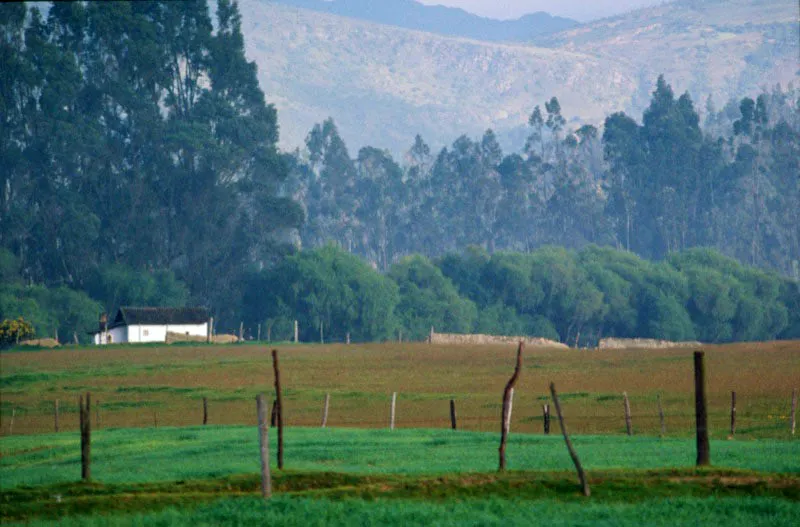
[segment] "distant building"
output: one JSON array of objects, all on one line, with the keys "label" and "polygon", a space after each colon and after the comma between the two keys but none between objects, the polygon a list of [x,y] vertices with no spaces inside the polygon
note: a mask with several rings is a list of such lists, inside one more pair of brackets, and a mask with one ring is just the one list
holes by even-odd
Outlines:
[{"label": "distant building", "polygon": [[185,335],[191,337],[204,337],[208,336],[209,314],[205,308],[128,307],[121,307],[113,320],[109,324],[106,315],[101,316],[99,331],[91,333],[94,344],[99,345],[127,343],[167,342],[167,333]]}]

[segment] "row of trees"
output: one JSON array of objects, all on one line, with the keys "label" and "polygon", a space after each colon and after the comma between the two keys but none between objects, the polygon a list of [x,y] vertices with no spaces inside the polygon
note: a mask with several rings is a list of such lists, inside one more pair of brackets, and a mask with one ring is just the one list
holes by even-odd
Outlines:
[{"label": "row of trees", "polygon": [[706,132],[701,128],[699,115],[688,93],[677,98],[662,76],[640,123],[622,112],[607,117],[602,132],[590,125],[569,130],[557,97],[534,109],[530,119],[530,134],[523,151],[505,156],[491,130],[475,141],[464,135],[435,155],[419,136],[400,165],[385,151],[365,146],[353,160],[331,119],[315,127],[308,136],[305,150],[295,153],[293,196],[303,205],[308,217],[300,232],[304,247],[318,247],[331,240],[385,269],[404,255],[418,253],[434,257],[475,244],[491,252],[498,250],[526,251],[549,244],[575,248],[596,244],[628,250],[649,259],[661,259],[674,252],[697,246],[713,247],[746,263],[800,277],[800,91],[790,87],[786,92],[779,87],[754,99],[746,98],[717,112],[710,103],[706,109]]},{"label": "row of trees", "polygon": [[169,273],[183,283],[193,303],[213,306],[219,317],[236,318],[231,308],[238,303],[243,276],[252,267],[272,264],[293,248],[292,234],[302,223],[302,211],[294,201],[280,196],[289,169],[277,147],[278,134],[277,115],[258,86],[255,63],[246,61],[238,7],[229,0],[218,0],[213,18],[205,0],[182,2],[56,2],[50,6],[45,19],[38,8],[19,3],[2,6],[0,15],[0,246],[15,255],[23,283],[82,290],[109,307],[119,298],[97,294],[98,274],[107,275],[109,266],[120,276]]},{"label": "row of trees", "polygon": [[361,259],[333,245],[289,256],[279,266],[251,275],[242,306],[246,326],[270,328],[273,339],[290,339],[295,318],[299,321],[302,341],[319,341],[321,333],[327,341],[344,341],[348,333],[353,341],[395,339],[401,332],[407,339],[424,340],[432,326],[440,332],[536,335],[577,345],[594,345],[602,336],[642,337],[719,342],[800,337],[800,292],[797,282],[744,265],[709,249],[694,249],[676,253],[660,263],[649,262],[628,252],[590,246],[578,252],[549,246],[527,253],[486,251],[475,246],[462,253],[448,254],[433,261],[415,254],[392,264],[387,273],[379,273]]}]

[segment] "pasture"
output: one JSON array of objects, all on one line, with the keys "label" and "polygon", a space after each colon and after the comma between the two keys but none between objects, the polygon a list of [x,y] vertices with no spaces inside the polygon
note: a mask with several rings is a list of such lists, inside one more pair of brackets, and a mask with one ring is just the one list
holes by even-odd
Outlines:
[{"label": "pasture", "polygon": [[[274,394],[270,347],[254,345],[222,346],[144,346],[3,353],[0,357],[3,437],[0,441],[0,517],[4,523],[79,525],[237,525],[267,522],[271,525],[534,525],[674,525],[678,524],[793,525],[800,512],[800,443],[789,431],[790,396],[800,377],[800,342],[705,346],[713,469],[694,469],[692,350],[587,351],[526,349],[522,375],[516,387],[508,453],[509,473],[496,473],[502,389],[512,371],[515,349],[495,346],[456,347],[404,344],[279,346],[286,429],[286,471],[274,470],[276,498],[267,505],[258,500],[258,450],[254,394]],[[543,436],[541,411],[551,380],[559,390],[566,422],[590,479],[592,498],[582,499],[555,418],[552,435]],[[77,394],[88,391],[99,404],[92,408],[92,483],[80,483]],[[632,405],[634,437],[626,436],[621,391],[627,391]],[[730,438],[730,390],[737,390],[737,434]],[[388,430],[389,405],[392,391],[398,392],[397,430]],[[319,428],[324,394],[332,394],[327,430]],[[666,413],[667,436],[661,438],[656,399],[660,396]],[[449,399],[456,400],[459,431],[449,430]],[[60,433],[54,433],[53,401],[60,400]],[[201,426],[203,397],[209,400],[209,426]],[[275,453],[275,431],[270,430],[271,452]]]},{"label": "pasture", "polygon": [[[151,346],[74,349],[0,354],[1,434],[8,435],[11,413],[15,413],[14,434],[46,433],[54,431],[53,405],[59,399],[61,430],[77,430],[77,394],[90,390],[103,427],[189,426],[202,423],[202,398],[209,399],[209,425],[255,425],[254,397],[258,392],[274,393],[270,347],[250,344],[235,346]],[[388,425],[391,392],[398,392],[397,428],[449,428],[449,399],[456,400],[459,429],[475,431],[498,431],[503,386],[513,370],[514,346],[432,346],[425,344],[367,344],[363,345],[282,345],[280,349],[287,426],[319,426],[325,393],[331,393],[329,427],[381,428]],[[512,418],[512,432],[542,433],[542,405],[549,400],[548,383],[556,382],[572,434],[614,434],[625,432],[622,391],[630,395],[634,434],[659,434],[657,398],[662,397],[668,436],[688,437],[694,430],[694,409],[691,350],[621,350],[607,351],[526,349],[522,375],[516,388]],[[728,436],[731,390],[737,391],[737,438],[787,438],[791,391],[800,385],[800,341],[705,347],[711,434],[720,439]]]}]

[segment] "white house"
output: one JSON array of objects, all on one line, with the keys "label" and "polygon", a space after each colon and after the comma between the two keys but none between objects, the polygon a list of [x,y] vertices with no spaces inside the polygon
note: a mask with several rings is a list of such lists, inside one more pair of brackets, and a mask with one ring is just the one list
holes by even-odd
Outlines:
[{"label": "white house", "polygon": [[121,307],[110,324],[102,316],[99,331],[92,333],[94,345],[102,345],[116,343],[131,343],[166,342],[168,333],[174,333],[197,337],[206,337],[208,334],[209,312],[204,308],[128,307]]}]

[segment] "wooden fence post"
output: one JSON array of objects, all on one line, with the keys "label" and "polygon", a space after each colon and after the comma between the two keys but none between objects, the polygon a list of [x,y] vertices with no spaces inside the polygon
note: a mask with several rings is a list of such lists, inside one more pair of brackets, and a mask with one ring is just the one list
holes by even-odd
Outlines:
[{"label": "wooden fence post", "polygon": [[73,337],[74,343],[75,345],[79,345],[79,340],[77,334],[77,332],[73,332]]},{"label": "wooden fence post", "polygon": [[571,442],[564,424],[563,414],[560,405],[554,384],[551,382],[550,387],[551,393],[557,413],[563,436],[571,458],[575,466],[584,496],[589,497],[591,493],[587,479],[577,454]]},{"label": "wooden fence post", "polygon": [[792,395],[791,412],[790,422],[791,428],[791,434],[795,436],[796,424],[796,413],[798,396],[797,393],[797,389],[793,389]]},{"label": "wooden fence post", "polygon": [[54,402],[54,425],[55,433],[59,433],[59,401],[57,398]]},{"label": "wooden fence post", "polygon": [[394,430],[395,426],[396,404],[397,392],[393,392],[390,413],[390,430]]},{"label": "wooden fence post", "polygon": [[80,396],[79,401],[80,432],[81,438],[81,476],[83,481],[89,481],[91,477],[90,459],[91,455],[91,434],[90,411],[90,394],[88,391],[85,396]]},{"label": "wooden fence post", "polygon": [[346,335],[346,344],[349,345],[351,343],[350,332],[347,332]]},{"label": "wooden fence post", "polygon": [[324,322],[320,321],[319,328],[320,340],[320,344],[324,344],[323,324],[323,323]]},{"label": "wooden fence post", "polygon": [[736,428],[736,392],[732,390],[731,395],[731,411],[730,432],[731,436],[735,436]]},{"label": "wooden fence post", "polygon": [[664,437],[666,433],[665,418],[662,402],[662,397],[660,393],[657,396],[658,405],[658,409],[660,422],[660,433],[661,437]]},{"label": "wooden fence post", "polygon": [[213,341],[213,332],[214,318],[210,317],[209,321],[207,337],[207,343],[212,343]]},{"label": "wooden fence post", "polygon": [[710,449],[708,433],[707,412],[706,383],[704,363],[704,351],[694,351],[694,358],[695,401],[696,421],[697,466],[705,466],[710,465]]},{"label": "wooden fence post", "polygon": [[207,397],[203,397],[203,423],[202,423],[205,427],[208,423],[208,399]]},{"label": "wooden fence post", "polygon": [[505,387],[503,395],[501,419],[501,440],[499,450],[499,471],[504,471],[506,467],[506,458],[505,453],[508,434],[508,429],[510,413],[510,402],[511,392],[521,372],[522,362],[522,355],[524,344],[521,340],[518,347],[514,372]]},{"label": "wooden fence post", "polygon": [[260,459],[261,463],[261,481],[262,497],[266,499],[271,497],[272,493],[269,450],[268,431],[268,425],[266,419],[266,406],[263,395],[259,394],[256,398],[257,406],[257,414],[259,434]]},{"label": "wooden fence post", "polygon": [[627,392],[623,392],[624,405],[625,417],[626,430],[628,437],[633,435],[631,415],[630,405],[628,396]]},{"label": "wooden fence post", "polygon": [[242,343],[243,341],[243,322],[240,322],[239,333],[239,338],[238,343]]},{"label": "wooden fence post", "polygon": [[283,460],[284,455],[283,436],[284,417],[283,410],[281,389],[280,380],[280,374],[278,354],[278,350],[274,349],[272,351],[273,365],[274,372],[277,409],[277,422],[278,434],[277,455],[278,467],[281,471],[284,465]]},{"label": "wooden fence post", "polygon": [[544,434],[549,436],[550,432],[550,409],[549,404],[543,404],[543,422]]},{"label": "wooden fence post", "polygon": [[455,402],[452,398],[450,401],[450,414],[451,426],[452,430],[457,430],[457,420]]},{"label": "wooden fence post", "polygon": [[298,321],[294,319],[294,343],[298,343],[299,341],[299,332]]},{"label": "wooden fence post", "polygon": [[512,413],[514,396],[514,388],[511,388],[509,396],[509,400],[507,413],[505,417],[506,421],[506,429],[508,433],[510,433],[510,429],[512,417]]},{"label": "wooden fence post", "polygon": [[325,429],[327,425],[328,415],[329,409],[330,395],[329,393],[326,393],[323,410],[321,427]]}]

